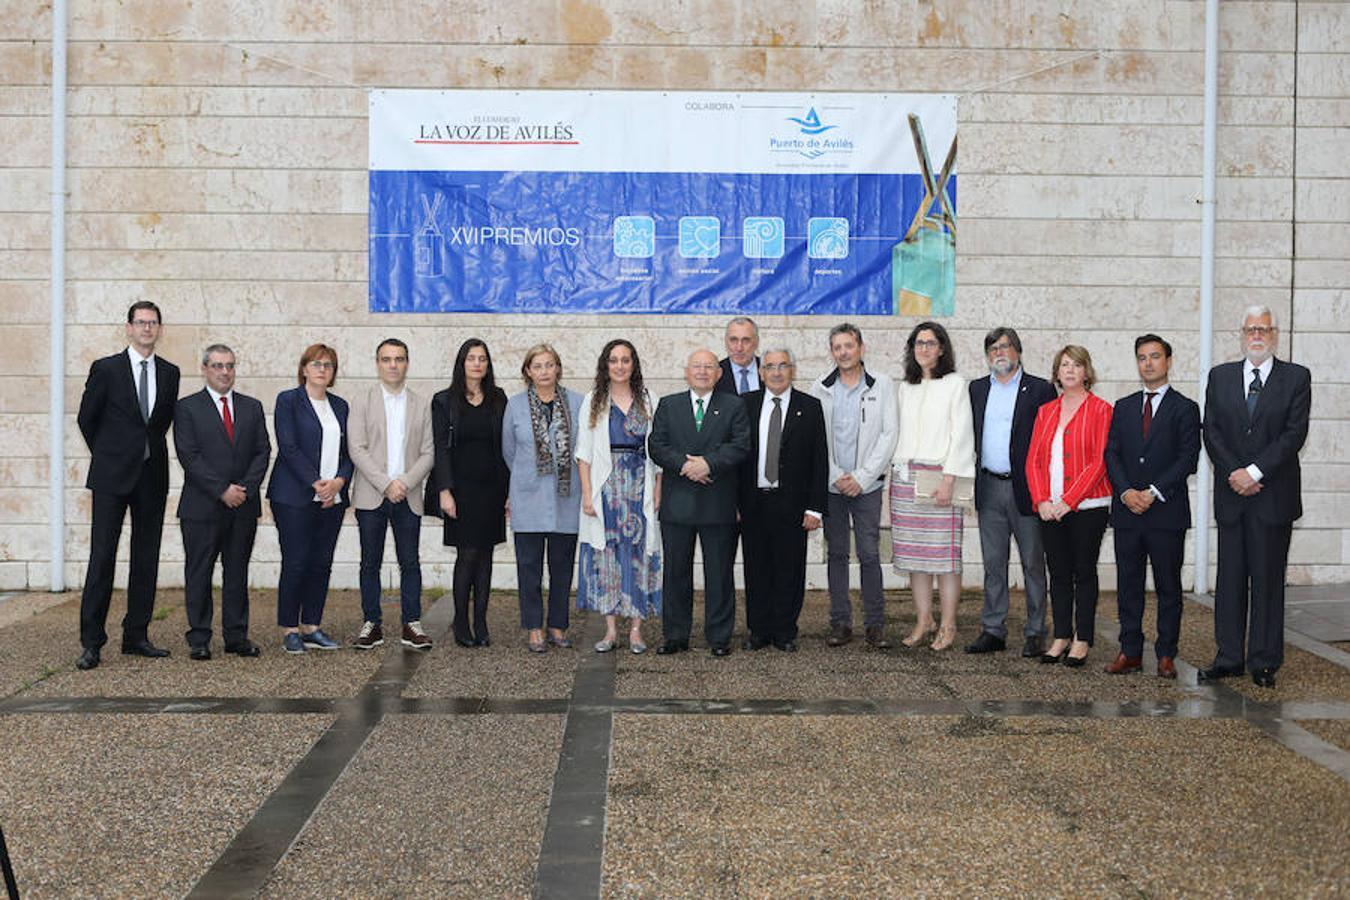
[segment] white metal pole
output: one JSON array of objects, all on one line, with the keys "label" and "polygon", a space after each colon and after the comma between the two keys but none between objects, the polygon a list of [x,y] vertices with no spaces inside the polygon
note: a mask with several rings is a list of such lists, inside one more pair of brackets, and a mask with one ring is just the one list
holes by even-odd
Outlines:
[{"label": "white metal pole", "polygon": [[[1206,0],[1203,135],[1202,217],[1199,330],[1199,398],[1203,408],[1208,375],[1212,362],[1215,250],[1218,80],[1218,38],[1219,0]],[[1209,532],[1211,493],[1211,466],[1207,454],[1201,452],[1197,477],[1197,501],[1195,515],[1195,541],[1194,592],[1208,593]]]},{"label": "white metal pole", "polygon": [[64,543],[65,521],[64,507],[65,327],[65,217],[67,49],[67,0],[55,0],[52,9],[50,208],[51,216],[50,254],[51,258],[50,296],[49,443],[49,490],[50,591],[64,591]]}]

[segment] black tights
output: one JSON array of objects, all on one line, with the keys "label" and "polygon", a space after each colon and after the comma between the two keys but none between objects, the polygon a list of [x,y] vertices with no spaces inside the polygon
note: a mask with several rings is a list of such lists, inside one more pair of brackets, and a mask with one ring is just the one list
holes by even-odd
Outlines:
[{"label": "black tights", "polygon": [[[489,637],[486,617],[489,598],[492,568],[493,548],[461,547],[457,549],[453,573],[453,592],[454,608],[453,633],[458,640],[469,642],[485,640]],[[471,595],[473,602],[473,628],[469,627],[469,606]]]}]

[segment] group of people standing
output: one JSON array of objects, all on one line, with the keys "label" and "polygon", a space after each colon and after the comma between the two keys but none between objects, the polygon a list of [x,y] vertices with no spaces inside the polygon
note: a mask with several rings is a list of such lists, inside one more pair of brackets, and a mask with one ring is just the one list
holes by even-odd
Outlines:
[{"label": "group of people standing", "polygon": [[[917,618],[903,644],[945,650],[955,644],[965,510],[977,510],[985,576],[981,629],[967,653],[1005,650],[1010,546],[1017,541],[1028,603],[1022,656],[1080,668],[1094,643],[1099,548],[1108,522],[1114,527],[1122,650],[1105,670],[1119,675],[1141,669],[1145,568],[1151,562],[1158,599],[1157,673],[1173,679],[1180,623],[1182,546],[1191,521],[1186,480],[1196,469],[1202,430],[1199,407],[1167,384],[1173,348],[1154,333],[1137,338],[1134,353],[1143,389],[1112,405],[1091,392],[1097,378],[1087,349],[1069,344],[1055,354],[1048,382],[1023,370],[1017,331],[998,326],[983,341],[990,376],[967,383],[943,325],[923,321],[907,336],[901,380],[865,368],[863,333],[852,323],[836,325],[827,338],[835,366],[803,391],[795,390],[796,358],[785,345],[760,350],[756,323],[739,316],[725,328],[726,358],[702,348],[687,357],[686,389],[655,401],[645,388],[637,347],[622,338],[605,344],[586,395],[563,386],[563,359],[548,343],[529,348],[520,368],[525,389],[511,397],[499,386],[488,344],[474,337],[459,346],[449,386],[427,401],[407,385],[409,347],[391,337],[374,350],[378,381],[346,400],[334,393],[339,355],[321,342],[304,349],[295,387],[277,396],[272,423],[278,448],[267,493],[281,548],[277,617],[283,649],[294,654],[340,648],[321,626],[338,533],[349,504],[358,523],[363,624],[351,644],[361,650],[384,644],[379,577],[390,530],[400,571],[401,643],[421,651],[433,645],[421,624],[420,520],[439,518],[445,546],[455,546],[453,637],[461,647],[487,646],[493,550],[512,528],[525,647],[535,654],[566,647],[574,572],[577,606],[606,616],[598,653],[622,647],[621,619],[630,651],[646,652],[641,623],[663,616],[662,655],[690,649],[695,545],[702,551],[705,598],[704,635],[713,656],[729,655],[735,630],[734,558],[740,541],[745,575],[745,650],[796,651],[810,531],[825,529],[832,648],[851,643],[850,543],[859,561],[865,642],[888,648],[879,548],[882,497],[889,483],[892,566],[909,577]],[[248,568],[272,449],[261,403],[234,390],[236,355],[221,343],[202,353],[203,389],[178,400],[179,369],[154,353],[162,321],[156,305],[141,300],[127,311],[128,349],[92,364],[78,420],[92,454],[87,485],[93,492],[91,555],[81,606],[81,670],[99,665],[123,515],[132,517],[131,572],[121,652],[155,658],[170,653],[148,641],[168,480],[166,433],[171,426],[185,479],[177,511],[183,535],[189,652],[193,659],[211,659],[213,568],[222,564],[221,630],[226,652],[250,658],[261,651],[248,637]],[[1279,332],[1269,308],[1246,309],[1240,334],[1245,358],[1212,371],[1202,432],[1216,471],[1219,560],[1215,630],[1220,652],[1202,679],[1250,673],[1269,687],[1282,660],[1283,583],[1290,528],[1300,513],[1298,452],[1307,434],[1310,388],[1308,369],[1272,358]],[[1046,646],[1047,569],[1054,639]]]}]

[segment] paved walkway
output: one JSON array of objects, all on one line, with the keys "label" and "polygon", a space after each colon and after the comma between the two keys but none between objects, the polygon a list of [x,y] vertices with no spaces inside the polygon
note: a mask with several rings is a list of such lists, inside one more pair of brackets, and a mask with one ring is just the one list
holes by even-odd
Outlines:
[{"label": "paved walkway", "polygon": [[[990,656],[823,646],[828,603],[818,594],[807,599],[801,653],[739,652],[721,661],[700,650],[675,657],[561,650],[536,658],[521,648],[510,595],[493,599],[493,648],[467,651],[443,640],[427,655],[388,645],[381,650],[287,657],[269,640],[261,659],[187,660],[181,598],[166,594],[151,636],[175,651],[172,660],[144,661],[113,654],[91,674],[73,670],[74,600],[0,619],[0,819],[24,896],[728,896],[880,894],[1343,895],[1350,893],[1350,677],[1335,655],[1291,647],[1276,690],[1264,691],[1243,680],[1198,687],[1187,664],[1179,682],[1099,672],[1114,653],[1108,598],[1088,670],[1037,665],[1011,652]],[[1208,609],[1189,603],[1181,642],[1184,658],[1204,664],[1213,652]],[[350,638],[360,621],[356,597],[336,594],[327,617],[330,633]],[[598,617],[576,617],[572,631],[579,648],[588,648],[603,629]],[[895,637],[912,618],[910,605],[897,595],[888,609]],[[440,602],[423,619],[434,636],[444,636],[449,604]],[[962,642],[978,629],[978,600],[962,603]],[[270,594],[255,595],[255,621],[269,620]]]}]

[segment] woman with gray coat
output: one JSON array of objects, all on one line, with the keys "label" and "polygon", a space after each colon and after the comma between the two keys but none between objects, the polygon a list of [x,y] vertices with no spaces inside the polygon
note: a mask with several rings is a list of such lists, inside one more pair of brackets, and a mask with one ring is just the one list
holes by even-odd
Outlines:
[{"label": "woman with gray coat", "polygon": [[[581,492],[574,457],[582,395],[560,386],[562,366],[558,352],[546,343],[528,349],[521,369],[527,389],[509,399],[503,424],[502,455],[510,470],[509,507],[514,540],[522,627],[528,631],[528,649],[536,654],[545,652],[549,644],[562,648],[572,647],[566,635],[569,619],[569,603],[577,545]],[[546,558],[549,575],[547,637],[544,632],[545,618],[541,585]]]}]

